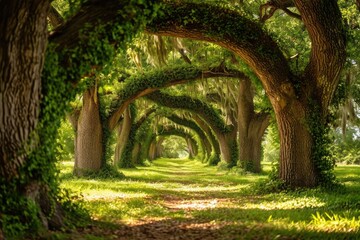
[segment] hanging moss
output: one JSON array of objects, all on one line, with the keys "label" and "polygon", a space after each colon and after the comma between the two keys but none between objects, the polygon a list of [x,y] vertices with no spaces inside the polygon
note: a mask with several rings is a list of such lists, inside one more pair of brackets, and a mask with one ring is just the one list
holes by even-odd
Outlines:
[{"label": "hanging moss", "polygon": [[168,107],[188,110],[195,113],[199,115],[206,120],[211,127],[215,130],[225,134],[232,131],[231,127],[227,126],[222,118],[219,113],[214,110],[211,106],[197,99],[186,96],[173,96],[169,94],[157,91],[148,95],[147,94],[147,98],[161,105]]},{"label": "hanging moss", "polygon": [[112,119],[118,117],[116,113],[123,107],[125,102],[133,100],[141,94],[143,94],[145,90],[150,91],[150,90],[154,91],[157,89],[176,84],[192,81],[203,78],[216,77],[238,77],[243,74],[233,69],[216,69],[205,67],[200,67],[192,65],[179,65],[175,66],[169,66],[159,69],[152,70],[147,72],[134,75],[128,78],[125,82],[124,86],[117,93],[117,98],[111,104],[111,109],[109,112],[109,118],[114,125],[118,119]]},{"label": "hanging moss", "polygon": [[[266,32],[262,30],[260,24],[246,18],[239,12],[221,7],[214,4],[200,3],[195,3],[190,1],[174,2],[166,2],[163,8],[163,14],[152,21],[146,26],[149,33],[158,34],[171,35],[173,29],[180,29],[181,35],[188,37],[192,37],[201,40],[218,43],[223,46],[235,46],[244,50],[248,55],[252,54],[257,56],[263,62],[276,65],[278,64],[287,67],[287,63],[277,45]],[[186,32],[189,34],[181,34]],[[195,33],[193,36],[191,33]]]}]

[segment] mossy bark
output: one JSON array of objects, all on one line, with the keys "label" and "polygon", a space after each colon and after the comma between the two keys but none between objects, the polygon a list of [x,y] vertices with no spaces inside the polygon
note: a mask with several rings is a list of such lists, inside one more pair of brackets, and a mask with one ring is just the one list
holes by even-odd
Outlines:
[{"label": "mossy bark", "polygon": [[118,132],[116,143],[115,154],[114,162],[115,166],[122,168],[127,168],[131,166],[132,166],[131,159],[126,159],[122,158],[124,150],[126,149],[126,145],[128,141],[131,129],[132,121],[130,110],[129,106],[124,113],[124,117]]},{"label": "mossy bark", "polygon": [[97,94],[97,87],[94,86],[84,92],[83,97],[83,105],[77,123],[76,145],[75,154],[75,158],[74,175],[81,176],[90,172],[96,172],[100,170],[102,166],[103,154],[103,149],[102,140],[103,135],[99,109],[100,108],[99,101]]},{"label": "mossy bark", "polygon": [[45,51],[47,44],[47,24],[46,17],[50,6],[49,1],[43,0],[30,1],[32,2],[18,1],[3,1],[1,5],[0,14],[2,20],[0,22],[0,34],[1,38],[0,51],[0,163],[0,176],[9,179],[17,176],[19,169],[27,159],[27,153],[34,149],[37,144],[34,132],[37,125],[40,110],[41,88],[41,73],[43,68]]}]

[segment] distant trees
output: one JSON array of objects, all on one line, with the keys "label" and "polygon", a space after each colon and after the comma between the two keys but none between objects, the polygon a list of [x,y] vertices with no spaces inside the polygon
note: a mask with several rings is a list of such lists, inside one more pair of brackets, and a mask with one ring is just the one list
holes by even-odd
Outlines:
[{"label": "distant trees", "polygon": [[[270,1],[261,17],[264,21],[274,16],[278,8],[301,21],[309,39],[309,52],[296,57],[297,61],[304,63],[303,67],[294,66],[292,56],[284,53],[286,49],[281,43],[264,31],[258,23],[245,17],[239,12],[214,4],[184,2],[131,0],[127,1],[110,0],[102,1],[87,1],[65,22],[58,18],[47,0],[31,1],[1,1],[0,37],[2,41],[0,48],[0,188],[4,194],[0,194],[0,199],[4,204],[0,208],[0,223],[5,235],[14,234],[12,228],[8,228],[3,219],[26,224],[23,229],[32,229],[40,226],[59,229],[63,224],[63,210],[58,202],[58,185],[55,177],[56,141],[57,130],[70,102],[78,92],[80,80],[84,77],[93,78],[105,64],[110,64],[118,48],[124,49],[124,45],[151,20],[146,29],[146,33],[157,34],[151,40],[158,43],[152,51],[157,52],[158,58],[154,63],[159,66],[165,64],[166,49],[161,36],[186,38],[214,43],[225,48],[242,59],[258,77],[272,105],[280,136],[280,157],[279,178],[290,187],[314,187],[332,180],[331,170],[334,164],[327,159],[326,136],[330,106],[346,60],[345,45],[345,29],[358,29],[357,21],[346,15],[345,27],[338,4],[345,4],[343,0],[283,1]],[[76,145],[76,171],[97,170],[103,165],[102,157],[106,152],[104,144],[105,129],[114,130],[123,114],[133,100],[146,95],[154,101],[173,108],[182,108],[194,112],[190,115],[207,137],[212,146],[212,153],[219,155],[233,167],[239,160],[245,164],[251,162],[255,171],[259,171],[259,150],[262,136],[269,122],[269,114],[255,109],[247,74],[225,68],[223,64],[216,68],[197,68],[179,41],[174,41],[173,45],[186,67],[164,70],[143,76],[137,75],[130,77],[124,89],[113,103],[105,122],[100,113],[97,88],[93,86],[84,91],[82,109],[74,115],[73,122],[77,132]],[[186,96],[181,97],[157,91],[161,88],[194,80],[219,76],[241,78],[238,100],[238,118],[227,125],[212,107],[208,107],[199,100]],[[151,134],[143,130],[144,143],[130,146],[134,157],[139,149],[153,148]],[[124,120],[119,149],[131,133],[131,127],[137,122]],[[196,154],[195,139],[183,135],[188,141],[188,146]],[[357,61],[352,45],[350,64]],[[52,24],[52,34],[48,34],[48,16]],[[207,52],[198,60],[203,62],[208,58]],[[206,151],[209,156],[209,143],[204,143]],[[161,2],[163,14],[157,14]],[[356,38],[356,33],[351,32],[350,36]],[[236,151],[239,143],[240,151]]]},{"label": "distant trees", "polygon": [[300,72],[291,71],[289,64],[276,42],[255,23],[243,17],[237,12],[206,4],[184,3],[168,3],[163,15],[157,18],[147,27],[147,31],[154,34],[195,39],[216,43],[232,51],[242,58],[253,70],[260,79],[273,107],[278,124],[281,144],[279,178],[292,187],[311,187],[316,186],[331,179],[332,164],[324,162],[323,140],[325,132],[328,113],[328,108],[338,83],[341,70],[344,65],[346,56],[345,49],[345,35],[339,8],[335,0],[331,1],[319,0],[308,2],[294,0],[295,5],[308,32],[311,42],[311,52],[306,69]]}]

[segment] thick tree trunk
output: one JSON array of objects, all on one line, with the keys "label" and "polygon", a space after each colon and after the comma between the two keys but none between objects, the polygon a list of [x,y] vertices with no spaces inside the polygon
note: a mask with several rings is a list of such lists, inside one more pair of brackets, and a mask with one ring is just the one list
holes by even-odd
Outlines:
[{"label": "thick tree trunk", "polygon": [[[279,177],[289,185],[293,187],[313,187],[317,185],[318,175],[315,170],[315,166],[312,157],[313,143],[313,139],[305,120],[308,120],[309,108],[302,102],[295,100],[285,108],[279,111],[278,107],[274,109],[277,119],[280,138],[280,158]],[[319,121],[319,125],[324,124]]]},{"label": "thick tree trunk", "polygon": [[41,83],[41,74],[44,62],[44,57],[47,41],[47,23],[46,18],[49,8],[49,0],[19,1],[13,1],[0,1],[0,66],[0,176],[10,179],[17,175],[19,167],[23,165],[26,160],[26,154],[35,147],[37,143],[34,137],[34,131],[38,121],[40,99]]},{"label": "thick tree trunk", "polygon": [[238,156],[237,152],[238,150],[239,149],[235,148],[236,144],[236,132],[234,131],[226,134],[220,133],[215,133],[217,137],[220,146],[221,156],[221,160],[227,163],[229,167],[231,167],[235,166],[238,160],[234,158],[234,156]]},{"label": "thick tree trunk", "polygon": [[116,145],[114,162],[115,166],[122,167],[128,167],[129,163],[125,162],[127,161],[131,162],[131,159],[122,159],[122,156],[124,151],[130,134],[132,122],[130,111],[130,110],[129,106],[124,113],[124,118],[122,122],[121,128],[119,128],[119,130]]},{"label": "thick tree trunk", "polygon": [[262,141],[265,130],[269,124],[270,117],[267,113],[263,115],[259,115],[255,120],[254,118],[248,127],[247,134],[242,133],[244,132],[239,131],[239,151],[240,161],[245,170],[257,173],[261,172],[262,147]]},{"label": "thick tree trunk", "polygon": [[85,91],[83,95],[83,106],[81,110],[77,125],[77,135],[76,139],[77,141],[76,146],[74,175],[80,176],[88,172],[98,171],[102,166],[103,151],[102,138],[103,136],[99,110],[99,102],[97,96],[97,87],[92,87]]},{"label": "thick tree trunk", "polygon": [[240,163],[243,168],[248,171],[259,173],[261,169],[262,145],[261,147],[262,138],[269,123],[270,115],[265,113],[255,113],[254,108],[254,104],[253,100],[254,96],[253,91],[251,84],[251,79],[246,78],[241,81],[239,86],[238,107],[238,121],[239,143],[239,153]]}]

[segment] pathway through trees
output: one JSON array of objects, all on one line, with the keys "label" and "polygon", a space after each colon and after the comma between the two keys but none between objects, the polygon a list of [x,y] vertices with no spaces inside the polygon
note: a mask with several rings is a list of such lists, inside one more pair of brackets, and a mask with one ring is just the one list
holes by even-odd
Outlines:
[{"label": "pathway through trees", "polygon": [[[262,178],[266,178],[266,174],[260,175],[248,174],[232,171],[220,171],[217,167],[207,166],[196,160],[178,159],[159,159],[154,161],[150,167],[139,167],[135,169],[122,170],[126,176],[125,179],[88,179],[70,177],[73,163],[62,163],[63,186],[77,191],[81,191],[84,196],[84,204],[90,211],[95,221],[92,225],[75,231],[67,235],[72,239],[173,239],[287,239],[325,238],[352,236],[357,233],[358,227],[344,225],[344,231],[340,231],[329,222],[320,224],[313,221],[317,212],[321,215],[328,211],[327,206],[332,203],[327,201],[337,194],[328,194],[312,191],[296,193],[256,194],[252,184]],[[343,209],[339,207],[333,207],[333,214],[341,213]],[[339,204],[340,198],[335,202]]]}]

